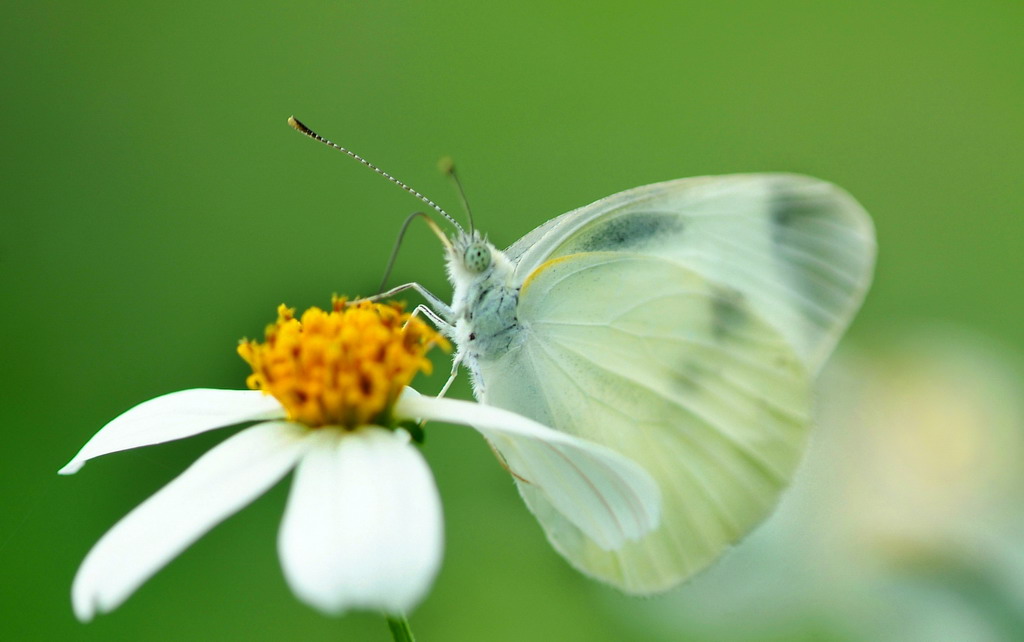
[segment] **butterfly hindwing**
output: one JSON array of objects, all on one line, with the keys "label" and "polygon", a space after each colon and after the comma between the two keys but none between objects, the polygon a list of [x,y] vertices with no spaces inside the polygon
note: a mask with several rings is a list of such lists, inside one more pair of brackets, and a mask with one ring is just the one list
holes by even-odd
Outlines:
[{"label": "butterfly hindwing", "polygon": [[766,514],[788,481],[803,449],[806,434],[809,376],[805,365],[785,339],[761,318],[740,293],[710,281],[693,270],[662,257],[628,252],[594,251],[560,256],[540,266],[522,288],[519,309],[526,335],[520,346],[497,359],[479,363],[486,387],[484,401],[525,414],[558,429],[608,446],[639,463],[660,484],[663,500],[662,523],[656,531],[615,551],[604,550],[571,524],[527,480],[517,482],[526,501],[541,522],[554,546],[581,570],[637,594],[667,589],[708,564]]}]

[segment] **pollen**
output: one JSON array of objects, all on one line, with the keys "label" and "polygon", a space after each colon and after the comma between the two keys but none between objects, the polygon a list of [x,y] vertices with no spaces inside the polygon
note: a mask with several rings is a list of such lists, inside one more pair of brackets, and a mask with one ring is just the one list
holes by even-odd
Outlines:
[{"label": "pollen", "polygon": [[432,364],[425,354],[434,346],[450,349],[447,340],[421,320],[405,312],[402,304],[362,302],[348,304],[344,298],[334,297],[330,312],[315,307],[309,308],[298,319],[293,308],[279,305],[277,321],[266,328],[265,341],[243,340],[238,347],[238,353],[254,370],[247,380],[248,387],[273,396],[283,405],[289,419],[311,427],[336,426],[352,429],[366,425],[390,426],[391,409],[402,390],[418,372],[430,373]]}]

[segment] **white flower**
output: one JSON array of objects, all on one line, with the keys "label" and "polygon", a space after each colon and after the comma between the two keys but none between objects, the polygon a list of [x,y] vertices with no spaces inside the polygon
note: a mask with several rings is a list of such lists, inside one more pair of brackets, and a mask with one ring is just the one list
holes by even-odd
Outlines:
[{"label": "white flower", "polygon": [[659,524],[660,496],[656,484],[640,466],[606,448],[560,433],[508,411],[471,402],[425,397],[404,386],[417,370],[429,367],[422,354],[439,339],[428,328],[387,306],[365,304],[344,309],[343,301],[331,314],[311,308],[300,321],[283,307],[277,325],[268,328],[267,344],[243,343],[239,351],[255,368],[249,384],[262,390],[185,389],[137,405],[102,428],[59,473],[74,474],[90,459],[113,452],[175,440],[243,422],[261,421],[225,440],[121,520],[99,540],[82,563],[71,588],[74,611],[83,622],[117,607],[153,574],[219,522],[250,502],[297,468],[278,538],[278,549],[286,581],[299,598],[325,613],[338,614],[350,609],[378,610],[397,615],[411,610],[425,596],[439,568],[443,547],[443,523],[439,496],[427,464],[400,422],[421,419],[474,426],[496,447],[513,473],[536,486],[567,519],[608,550],[642,537]]}]

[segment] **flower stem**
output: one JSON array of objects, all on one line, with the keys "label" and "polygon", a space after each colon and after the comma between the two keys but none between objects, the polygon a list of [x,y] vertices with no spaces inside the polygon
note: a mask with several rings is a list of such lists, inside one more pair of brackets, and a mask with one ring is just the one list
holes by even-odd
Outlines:
[{"label": "flower stem", "polygon": [[411,629],[407,620],[403,614],[398,616],[386,616],[387,622],[395,642],[415,642]]}]

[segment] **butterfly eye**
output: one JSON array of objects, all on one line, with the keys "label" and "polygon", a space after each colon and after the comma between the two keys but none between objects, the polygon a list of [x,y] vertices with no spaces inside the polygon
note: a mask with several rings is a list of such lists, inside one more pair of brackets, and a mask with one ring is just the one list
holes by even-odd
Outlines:
[{"label": "butterfly eye", "polygon": [[482,272],[490,266],[491,262],[491,254],[486,245],[482,243],[472,243],[466,249],[464,255],[464,265],[470,271],[476,273]]}]

